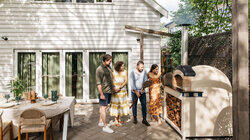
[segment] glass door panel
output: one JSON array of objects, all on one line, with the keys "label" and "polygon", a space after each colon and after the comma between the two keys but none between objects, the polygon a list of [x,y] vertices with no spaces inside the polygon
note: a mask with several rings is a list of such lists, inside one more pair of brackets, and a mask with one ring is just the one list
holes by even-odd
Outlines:
[{"label": "glass door panel", "polygon": [[128,73],[128,53],[126,52],[112,52],[112,66],[113,70],[112,68],[113,72],[115,70],[114,67],[115,67],[115,63],[118,61],[122,61],[124,63],[125,69]]},{"label": "glass door panel", "polygon": [[27,91],[31,91],[35,90],[36,82],[36,57],[35,53],[18,53],[18,75],[20,79],[24,80],[27,84]]},{"label": "glass door panel", "polygon": [[65,72],[66,76],[66,82],[65,80],[66,86],[66,96],[75,96],[77,100],[78,99],[82,99],[83,97],[83,79],[82,74],[83,68],[82,57],[82,53],[78,52],[70,52],[66,53],[66,63],[65,68],[66,68]]},{"label": "glass door panel", "polygon": [[98,98],[98,94],[99,94],[97,90],[96,79],[96,70],[102,63],[102,57],[107,53],[103,52],[90,52],[89,55],[89,99],[96,99]]},{"label": "glass door panel", "polygon": [[114,69],[115,63],[118,61],[123,61],[125,66],[125,68],[128,72],[128,53],[126,52],[112,52],[112,67],[114,71]]},{"label": "glass door panel", "polygon": [[51,93],[51,90],[57,90],[58,93],[60,93],[60,57],[59,53],[42,53],[42,94],[49,93]]}]

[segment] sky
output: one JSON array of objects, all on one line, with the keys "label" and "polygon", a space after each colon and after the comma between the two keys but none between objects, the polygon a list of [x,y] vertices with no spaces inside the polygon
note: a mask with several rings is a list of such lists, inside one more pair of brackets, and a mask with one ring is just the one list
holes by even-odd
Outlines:
[{"label": "sky", "polygon": [[[169,13],[173,12],[178,10],[179,6],[177,5],[180,3],[179,0],[154,0],[157,2],[162,6],[169,11]],[[161,20],[161,23],[167,23],[171,22],[172,17],[170,16],[167,18],[163,17]]]}]

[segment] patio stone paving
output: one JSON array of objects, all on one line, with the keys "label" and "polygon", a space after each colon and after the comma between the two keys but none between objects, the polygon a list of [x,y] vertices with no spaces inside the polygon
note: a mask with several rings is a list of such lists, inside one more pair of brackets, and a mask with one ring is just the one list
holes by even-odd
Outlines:
[{"label": "patio stone paving", "polygon": [[[100,140],[98,139],[107,140],[181,140],[181,138],[168,124],[164,122],[162,126],[159,127],[155,122],[150,122],[149,115],[148,115],[148,120],[152,126],[147,127],[141,123],[142,119],[141,111],[140,109],[140,105],[138,105],[138,125],[133,124],[131,119],[132,115],[123,118],[125,124],[119,127],[111,125],[111,128],[116,132],[112,134],[106,133],[102,131],[102,127],[98,127],[99,113],[99,104],[76,104],[75,113],[75,118],[74,127],[68,127],[68,140]],[[59,130],[58,125],[53,131],[55,140],[61,140],[62,134]],[[38,140],[43,139],[42,134],[31,137],[30,139]],[[114,118],[107,115],[107,121],[111,124]]]}]

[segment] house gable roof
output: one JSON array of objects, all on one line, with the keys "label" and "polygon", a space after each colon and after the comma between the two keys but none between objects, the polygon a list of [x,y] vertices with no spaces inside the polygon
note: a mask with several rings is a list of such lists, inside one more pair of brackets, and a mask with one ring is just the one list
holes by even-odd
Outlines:
[{"label": "house gable roof", "polygon": [[143,0],[153,8],[162,14],[163,16],[168,17],[168,11],[160,5],[159,6],[159,2],[158,4],[155,0]]}]

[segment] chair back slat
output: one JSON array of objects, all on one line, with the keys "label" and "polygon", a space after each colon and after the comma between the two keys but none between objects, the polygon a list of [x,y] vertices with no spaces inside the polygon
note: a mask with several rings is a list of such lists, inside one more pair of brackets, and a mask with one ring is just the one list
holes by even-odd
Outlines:
[{"label": "chair back slat", "polygon": [[41,110],[33,108],[32,109],[28,109],[23,111],[20,116],[19,119],[19,126],[26,125],[45,125],[46,123],[46,117],[45,113]]},{"label": "chair back slat", "polygon": [[46,123],[45,119],[46,120],[44,116],[43,117],[36,119],[28,119],[20,118],[20,125],[45,125],[46,124],[45,121]]}]

